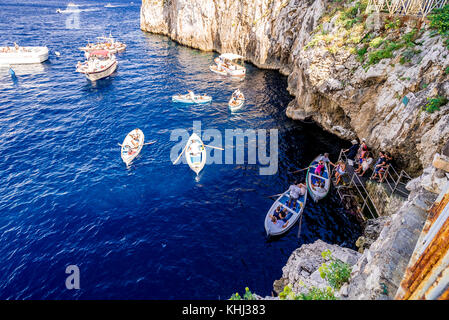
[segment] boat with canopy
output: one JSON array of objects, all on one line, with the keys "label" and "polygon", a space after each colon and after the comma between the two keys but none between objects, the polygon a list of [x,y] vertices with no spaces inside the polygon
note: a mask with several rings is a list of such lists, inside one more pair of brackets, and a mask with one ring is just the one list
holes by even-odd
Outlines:
[{"label": "boat with canopy", "polygon": [[226,74],[231,76],[238,77],[242,77],[246,75],[246,69],[243,64],[244,57],[240,55],[232,53],[223,53],[218,57],[214,59],[216,66],[210,66],[210,70],[217,73],[223,74],[222,70],[226,71]]},{"label": "boat with canopy", "polygon": [[101,36],[103,37],[97,37],[97,42],[93,44],[92,43],[88,43],[85,47],[81,47],[79,48],[80,50],[85,52],[89,52],[97,50],[107,50],[113,54],[122,52],[126,50],[126,44],[122,42],[118,41],[110,35],[108,36],[110,37]]},{"label": "boat with canopy", "polygon": [[117,61],[115,55],[106,50],[97,50],[89,53],[87,61],[83,63],[78,62],[76,72],[84,73],[89,80],[94,81],[110,76],[117,68]]}]

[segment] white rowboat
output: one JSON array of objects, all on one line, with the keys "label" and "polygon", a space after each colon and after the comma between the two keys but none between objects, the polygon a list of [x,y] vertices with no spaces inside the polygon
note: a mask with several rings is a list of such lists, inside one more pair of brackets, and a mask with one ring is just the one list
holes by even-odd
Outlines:
[{"label": "white rowboat", "polygon": [[[275,236],[280,235],[286,232],[295,224],[298,219],[303,213],[306,204],[307,196],[307,190],[305,195],[299,197],[294,207],[291,203],[289,208],[288,204],[290,196],[288,191],[286,191],[276,200],[270,208],[266,216],[264,225],[266,230],[267,236]],[[288,222],[284,229],[282,226],[276,225],[271,221],[270,215],[274,214],[277,207],[281,206],[281,211],[285,209],[287,210],[287,215],[283,222],[289,221]]]},{"label": "white rowboat", "polygon": [[330,172],[328,163],[324,161],[324,168],[321,175],[316,175],[314,172],[318,164],[318,162],[321,156],[317,156],[311,163],[307,172],[306,183],[307,181],[307,187],[311,197],[316,202],[324,198],[328,193],[330,189]]},{"label": "white rowboat", "polygon": [[199,136],[195,132],[189,138],[185,148],[185,154],[187,162],[190,168],[198,175],[205,165],[206,161],[206,152],[205,147],[202,141]]},{"label": "white rowboat", "polygon": [[128,166],[133,160],[140,152],[143,146],[144,142],[144,134],[140,129],[136,128],[129,133],[125,138],[121,147],[121,157],[124,162]]},{"label": "white rowboat", "polygon": [[175,95],[172,97],[172,101],[175,102],[185,103],[192,104],[197,104],[208,103],[212,101],[212,97],[205,95],[193,95],[193,99],[190,94],[186,94],[184,95]]},{"label": "white rowboat", "polygon": [[239,96],[236,96],[234,92],[231,98],[228,103],[228,105],[231,111],[233,112],[239,110],[244,105],[245,99],[243,93],[240,93]]}]

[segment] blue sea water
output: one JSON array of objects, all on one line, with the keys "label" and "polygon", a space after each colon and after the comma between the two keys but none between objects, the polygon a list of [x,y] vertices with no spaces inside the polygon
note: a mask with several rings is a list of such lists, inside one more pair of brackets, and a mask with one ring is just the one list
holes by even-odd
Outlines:
[{"label": "blue sea water", "polygon": [[[281,277],[283,267],[292,251],[303,243],[310,243],[318,239],[352,248],[361,228],[351,216],[345,213],[334,192],[317,204],[309,201],[305,209],[300,239],[297,224],[284,237],[267,241],[262,221],[273,201],[267,196],[283,192],[295,180],[304,179],[306,172],[292,176],[288,171],[305,167],[318,153],[329,152],[333,161],[346,143],[313,124],[293,121],[285,117],[285,109],[292,98],[286,90],[287,79],[274,71],[260,70],[246,63],[248,74],[241,83],[210,73],[208,67],[217,55],[181,46],[165,37],[142,32],[139,27],[140,1],[115,1],[112,8],[104,8],[106,2],[78,0],[80,29],[66,28],[67,14],[56,14],[56,8],[65,9],[67,3],[53,0],[1,2],[0,29],[1,45],[10,45],[15,41],[22,45],[48,45],[51,59],[39,66],[13,67],[16,75],[12,78],[7,69],[0,69],[0,232],[0,299],[225,299],[247,287],[261,295],[271,295],[273,281]],[[191,129],[193,121],[201,121],[203,129],[215,128],[224,133],[224,129],[279,129],[279,169],[276,175],[259,176],[259,165],[207,165],[197,180],[186,164],[173,165],[168,154],[175,143],[169,139],[173,129]],[[84,61],[83,54],[76,48],[108,32],[128,45],[127,51],[118,55],[119,67],[111,77],[92,83],[75,71],[76,61]],[[129,168],[121,161],[119,146],[127,133],[137,127],[143,130],[147,140],[158,140],[155,144],[145,147]],[[171,103],[171,95],[188,90],[207,93],[215,100],[209,105],[185,105]],[[79,267],[81,275],[81,290],[67,290],[65,268],[73,264]],[[227,107],[229,96],[239,86],[248,101],[240,112],[230,113]]]}]

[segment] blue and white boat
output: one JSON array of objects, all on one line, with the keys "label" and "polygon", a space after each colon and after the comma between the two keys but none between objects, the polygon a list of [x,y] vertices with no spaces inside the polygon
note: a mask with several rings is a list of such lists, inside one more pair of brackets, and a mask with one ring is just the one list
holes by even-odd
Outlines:
[{"label": "blue and white boat", "polygon": [[200,171],[204,168],[206,161],[206,152],[205,147],[200,137],[194,132],[190,137],[186,145],[185,150],[185,154],[187,162],[190,168],[198,175]]},{"label": "blue and white boat", "polygon": [[330,189],[330,173],[329,164],[326,162],[324,162],[324,168],[320,175],[315,174],[314,172],[318,165],[321,155],[313,160],[309,166],[307,173],[306,181],[308,190],[312,199],[316,202],[324,198],[328,193]]},{"label": "blue and white boat", "polygon": [[[304,195],[300,196],[296,202],[295,206],[289,205],[288,204],[290,197],[289,191],[286,191],[276,200],[270,208],[266,216],[264,225],[266,230],[267,236],[275,236],[280,235],[286,232],[295,224],[298,219],[303,213],[306,204],[307,198],[307,190]],[[280,206],[281,211],[285,209],[287,210],[287,215],[285,219],[284,228],[272,222],[270,216],[274,214],[276,209]]]},{"label": "blue and white boat", "polygon": [[177,102],[189,104],[201,104],[208,103],[212,101],[212,97],[205,95],[196,95],[192,92],[187,93],[189,94],[180,95],[176,95],[172,96],[172,100],[173,102]]}]

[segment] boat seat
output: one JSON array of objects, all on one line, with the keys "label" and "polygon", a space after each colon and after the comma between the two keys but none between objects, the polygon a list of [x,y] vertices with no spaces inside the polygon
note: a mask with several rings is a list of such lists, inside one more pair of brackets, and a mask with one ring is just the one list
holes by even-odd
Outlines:
[{"label": "boat seat", "polygon": [[190,156],[192,164],[193,163],[200,163],[201,161],[201,155],[199,156]]}]

